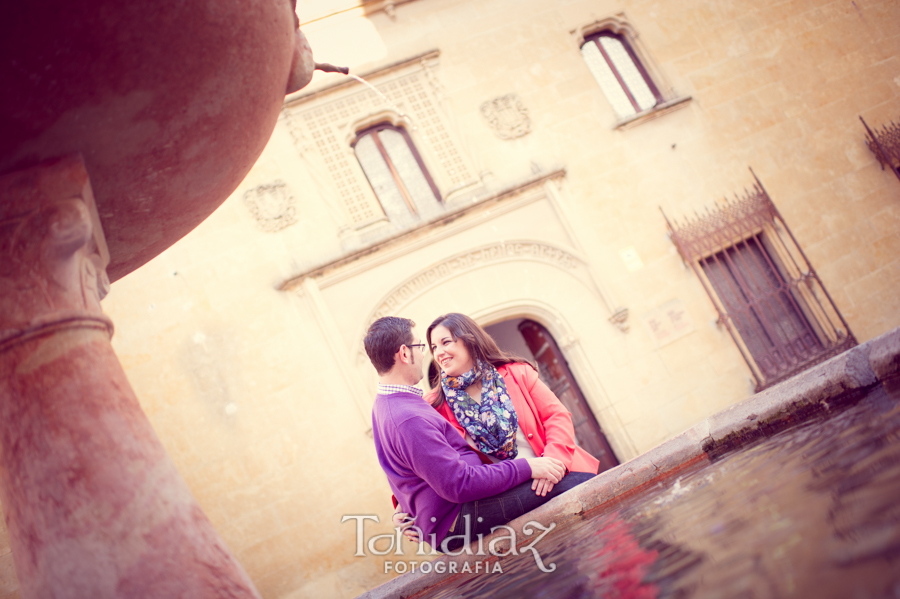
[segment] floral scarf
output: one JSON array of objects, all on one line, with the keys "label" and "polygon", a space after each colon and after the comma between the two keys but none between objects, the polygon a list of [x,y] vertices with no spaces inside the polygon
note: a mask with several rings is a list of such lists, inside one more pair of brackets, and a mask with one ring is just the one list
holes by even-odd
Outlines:
[{"label": "floral scarf", "polygon": [[[512,459],[517,456],[516,435],[518,427],[517,417],[502,376],[492,365],[476,359],[474,368],[456,377],[449,377],[442,372],[441,383],[446,398],[457,420],[475,441],[479,450],[500,459]],[[482,379],[481,404],[477,402],[464,391],[480,378]]]}]

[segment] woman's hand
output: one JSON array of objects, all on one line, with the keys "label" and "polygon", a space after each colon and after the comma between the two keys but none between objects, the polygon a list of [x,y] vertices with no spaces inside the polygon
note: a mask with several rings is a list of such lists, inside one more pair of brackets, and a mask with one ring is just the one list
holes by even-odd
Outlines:
[{"label": "woman's hand", "polygon": [[419,535],[417,529],[411,527],[415,524],[415,519],[410,517],[411,516],[407,513],[399,511],[401,509],[398,505],[398,511],[395,511],[392,517],[392,522],[395,528],[399,529],[408,540],[415,543],[420,543]]},{"label": "woman's hand", "polygon": [[543,496],[552,491],[555,484],[546,479],[534,479],[532,485],[532,490],[536,491],[536,495]]},{"label": "woman's hand", "polygon": [[565,474],[565,467],[563,462],[554,458],[544,457],[528,458],[527,461],[531,469],[531,475],[533,479],[547,479],[550,483],[555,484],[559,482]]}]

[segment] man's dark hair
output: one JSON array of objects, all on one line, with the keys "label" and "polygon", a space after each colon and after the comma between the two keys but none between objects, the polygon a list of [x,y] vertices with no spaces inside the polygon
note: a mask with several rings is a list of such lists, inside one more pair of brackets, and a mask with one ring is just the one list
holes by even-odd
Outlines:
[{"label": "man's dark hair", "polygon": [[392,369],[394,362],[394,356],[401,346],[413,342],[412,328],[416,325],[411,319],[389,316],[380,318],[369,327],[364,342],[366,352],[379,375],[383,375]]}]

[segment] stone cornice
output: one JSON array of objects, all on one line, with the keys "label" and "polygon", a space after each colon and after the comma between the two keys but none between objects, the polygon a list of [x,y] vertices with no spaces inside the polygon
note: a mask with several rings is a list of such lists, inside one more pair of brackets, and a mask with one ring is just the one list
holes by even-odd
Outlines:
[{"label": "stone cornice", "polygon": [[310,277],[320,277],[341,267],[365,257],[393,247],[402,242],[448,224],[467,214],[499,203],[541,186],[547,181],[564,177],[567,172],[563,169],[559,169],[546,174],[539,176],[503,190],[477,202],[447,213],[433,220],[399,234],[391,238],[351,253],[291,277],[278,286],[279,290],[288,291],[299,287],[303,280]]},{"label": "stone cornice", "polygon": [[341,9],[333,9],[328,13],[310,17],[307,15],[305,20],[299,24],[301,29],[307,25],[339,15],[350,13],[355,13],[366,16],[380,12],[385,12],[391,19],[395,19],[395,11],[397,6],[417,1],[418,0],[364,0],[361,2],[347,2],[348,6]]},{"label": "stone cornice", "polygon": [[[290,108],[350,86],[363,85],[354,79],[347,77],[335,83],[312,89],[307,88],[302,92],[287,96],[284,102],[283,108]],[[435,60],[440,56],[440,50],[433,49],[423,53],[360,73],[352,73],[364,79],[376,78],[418,63]]]}]

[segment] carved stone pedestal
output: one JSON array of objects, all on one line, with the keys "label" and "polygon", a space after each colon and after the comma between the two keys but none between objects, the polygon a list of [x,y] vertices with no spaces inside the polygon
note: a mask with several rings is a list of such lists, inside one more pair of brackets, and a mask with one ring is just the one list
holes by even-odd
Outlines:
[{"label": "carved stone pedestal", "polygon": [[240,598],[259,597],[248,577],[216,533],[165,452],[141,408],[110,345],[113,324],[102,313],[99,302],[108,287],[105,269],[109,259],[86,172],[80,157],[71,157],[0,177],[0,480],[0,495],[8,526],[22,598]]}]

